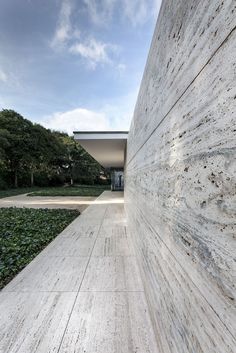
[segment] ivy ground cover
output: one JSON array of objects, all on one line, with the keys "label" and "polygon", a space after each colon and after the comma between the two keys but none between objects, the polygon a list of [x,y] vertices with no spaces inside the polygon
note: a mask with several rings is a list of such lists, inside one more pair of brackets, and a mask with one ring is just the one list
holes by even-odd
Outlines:
[{"label": "ivy ground cover", "polygon": [[0,290],[41,251],[70,223],[79,215],[78,211],[74,210],[54,209],[56,210],[43,209],[9,208],[0,208]]}]

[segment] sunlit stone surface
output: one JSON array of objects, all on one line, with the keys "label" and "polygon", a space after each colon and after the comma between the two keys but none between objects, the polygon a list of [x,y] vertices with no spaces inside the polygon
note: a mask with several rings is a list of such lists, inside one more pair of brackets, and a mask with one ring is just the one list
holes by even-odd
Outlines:
[{"label": "sunlit stone surface", "polygon": [[160,352],[165,353],[208,353],[235,352],[236,342],[236,308],[235,304],[236,292],[236,246],[235,242],[236,228],[236,48],[236,2],[231,0],[218,1],[196,0],[184,1],[164,0],[154,36],[139,95],[128,141],[125,200],[130,232],[134,241],[150,311]]},{"label": "sunlit stone surface", "polygon": [[136,261],[133,244],[127,229],[124,208],[123,193],[117,193],[105,192],[96,200],[74,221],[38,256],[14,279],[5,287],[0,295],[0,353],[122,353],[159,353],[157,348],[140,274]]}]

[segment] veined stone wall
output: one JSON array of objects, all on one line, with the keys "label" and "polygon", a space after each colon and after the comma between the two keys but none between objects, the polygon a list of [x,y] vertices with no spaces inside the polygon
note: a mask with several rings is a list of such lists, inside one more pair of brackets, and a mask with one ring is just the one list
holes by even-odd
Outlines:
[{"label": "veined stone wall", "polygon": [[164,0],[161,9],[153,39],[129,135],[127,152],[125,201],[130,231],[134,239],[136,250],[160,353],[236,353],[236,185],[236,0]]}]

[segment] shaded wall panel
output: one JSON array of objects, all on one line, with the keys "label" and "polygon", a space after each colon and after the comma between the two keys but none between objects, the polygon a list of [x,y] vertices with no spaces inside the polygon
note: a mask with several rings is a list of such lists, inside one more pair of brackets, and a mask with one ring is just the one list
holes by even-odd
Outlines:
[{"label": "shaded wall panel", "polygon": [[[215,352],[234,353],[236,345],[236,287],[236,122],[236,60],[235,1],[179,1],[177,7],[172,0],[167,0],[163,3],[142,83],[128,142],[125,200],[130,230],[135,242],[138,259],[144,282],[146,293],[160,351],[164,353]],[[179,23],[181,23],[181,37],[178,47],[174,41]],[[174,58],[167,66],[166,62],[168,57]],[[191,43],[198,43],[195,47]]]}]

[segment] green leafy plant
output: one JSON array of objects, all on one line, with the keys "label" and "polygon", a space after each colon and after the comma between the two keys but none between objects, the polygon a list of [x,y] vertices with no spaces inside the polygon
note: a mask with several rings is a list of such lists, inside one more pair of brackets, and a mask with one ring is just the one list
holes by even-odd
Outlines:
[{"label": "green leafy plant", "polygon": [[75,210],[70,210],[58,209],[54,210],[44,209],[39,209],[1,208],[0,211],[0,288],[2,288],[40,252],[70,223],[79,215],[79,212]]},{"label": "green leafy plant", "polygon": [[82,185],[83,186],[63,187],[59,187],[47,188],[37,191],[28,194],[27,196],[89,196],[98,197],[104,190],[108,190],[111,188],[108,186],[102,186],[98,185],[94,186],[90,186]]},{"label": "green leafy plant", "polygon": [[18,113],[12,110],[2,109],[0,113],[0,189],[4,189],[13,187],[40,186],[55,186],[78,183],[85,184],[93,184],[101,181],[101,175],[105,176],[104,180],[108,179],[109,173],[83,149],[77,141],[67,134],[47,129],[26,119]]}]

